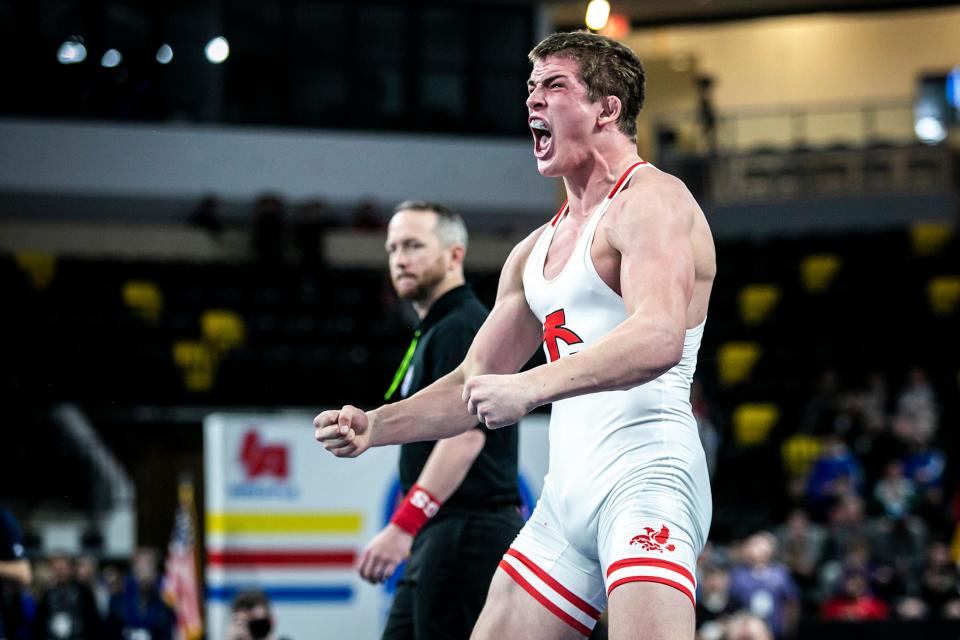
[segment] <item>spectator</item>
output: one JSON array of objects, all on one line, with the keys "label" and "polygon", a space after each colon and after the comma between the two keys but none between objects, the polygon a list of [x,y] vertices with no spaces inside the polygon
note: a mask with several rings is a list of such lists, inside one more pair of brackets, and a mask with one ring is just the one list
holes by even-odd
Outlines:
[{"label": "spectator", "polygon": [[822,611],[822,619],[829,621],[845,621],[856,622],[872,620],[885,620],[889,615],[889,607],[884,601],[872,595],[869,590],[868,579],[861,571],[848,571],[842,579],[840,591],[837,596],[825,602]]},{"label": "spectator", "polygon": [[703,575],[698,584],[698,592],[696,606],[697,611],[696,618],[700,640],[719,640],[723,634],[723,624],[726,618],[737,610],[730,596],[730,574],[726,569],[718,565],[710,564],[703,569]]},{"label": "spectator", "polygon": [[84,554],[77,558],[76,563],[76,575],[78,582],[87,586],[94,595],[97,608],[101,618],[107,617],[110,596],[110,592],[99,571],[99,563],[97,558],[90,554]]},{"label": "spectator", "polygon": [[801,418],[800,428],[802,432],[814,435],[820,435],[834,432],[834,423],[840,401],[839,388],[839,380],[836,372],[832,369],[826,369],[821,373],[816,394],[808,401]]},{"label": "spectator", "polygon": [[920,599],[930,607],[933,616],[953,620],[960,618],[960,578],[956,567],[950,555],[950,549],[946,543],[939,541],[931,544],[927,551],[927,558],[921,579]]},{"label": "spectator", "polygon": [[912,508],[916,493],[913,483],[910,479],[905,477],[903,463],[897,459],[888,463],[883,477],[876,485],[873,496],[881,512],[889,516],[897,516],[909,514]]},{"label": "spectator", "polygon": [[126,582],[124,590],[111,598],[107,623],[107,640],[127,640],[131,638],[150,638],[150,640],[173,640],[173,632],[175,625],[175,614],[162,599],[158,587],[157,555],[155,549],[141,548],[134,553],[132,564],[132,576]]},{"label": "spectator", "polygon": [[874,553],[878,568],[877,578],[885,585],[885,595],[890,598],[916,592],[925,558],[926,528],[922,521],[917,518],[909,518],[902,514],[895,517],[884,518],[877,522],[872,535]]},{"label": "spectator", "polygon": [[935,394],[925,370],[919,367],[915,367],[909,371],[907,384],[898,396],[894,424],[895,432],[902,438],[909,441],[915,439],[922,442],[929,442],[936,431],[938,419],[938,409]]},{"label": "spectator", "polygon": [[102,623],[93,594],[88,586],[78,581],[76,577],[74,559],[67,554],[57,554],[50,558],[53,583],[40,598],[33,623],[33,640],[87,640],[100,638]]},{"label": "spectator", "polygon": [[323,236],[328,229],[334,225],[327,211],[326,205],[322,200],[316,199],[300,204],[295,211],[293,225],[293,237],[301,261],[308,270],[313,271],[322,265],[324,261],[323,248]]},{"label": "spectator", "polygon": [[247,590],[237,594],[232,603],[231,610],[231,623],[228,633],[227,640],[275,640],[276,637],[273,632],[275,625],[275,621],[271,608],[270,600],[264,592],[257,590]]},{"label": "spectator", "polygon": [[725,631],[724,640],[773,640],[773,635],[768,625],[761,617],[745,612],[739,612],[730,619],[725,626]]},{"label": "spectator", "polygon": [[741,547],[741,565],[731,571],[731,599],[738,606],[746,609],[766,622],[770,627],[775,637],[781,638],[793,635],[796,630],[799,612],[799,591],[786,566],[774,560],[777,545],[775,536],[768,532],[759,532],[749,537]]},{"label": "spectator", "polygon": [[24,548],[22,534],[19,524],[11,512],[0,506],[0,639],[12,639],[17,637],[18,632],[26,626],[26,622],[22,605],[22,593],[30,584],[32,580],[31,566]]},{"label": "spectator", "polygon": [[813,463],[807,482],[807,497],[811,507],[816,512],[821,513],[841,498],[851,495],[860,495],[863,487],[863,472],[859,462],[846,445],[835,433],[824,437],[821,453]]},{"label": "spectator", "polygon": [[882,476],[889,461],[901,454],[903,444],[893,434],[890,428],[890,422],[887,411],[887,383],[884,374],[874,372],[869,376],[866,389],[852,396],[853,412],[859,427],[852,439],[852,448],[856,456],[863,462],[866,482],[872,487]]},{"label": "spectator", "polygon": [[864,508],[863,501],[859,496],[850,495],[841,497],[835,505],[830,509],[826,542],[823,556],[825,560],[843,561],[855,545],[868,539],[868,533],[864,516]]},{"label": "spectator", "polygon": [[816,583],[816,571],[824,549],[826,534],[822,527],[812,522],[804,509],[796,508],[791,511],[785,523],[777,529],[776,534],[782,558],[800,588],[806,592],[812,590]]},{"label": "spectator", "polygon": [[197,205],[191,213],[188,219],[188,223],[192,226],[205,231],[214,237],[218,236],[224,231],[225,227],[222,217],[220,200],[214,196],[210,195],[203,198]]},{"label": "spectator", "polygon": [[369,200],[365,200],[359,203],[358,207],[354,210],[351,222],[351,226],[354,230],[361,231],[380,231],[384,229],[386,225],[382,216],[375,202]]},{"label": "spectator", "polygon": [[286,205],[279,197],[271,194],[261,195],[255,202],[252,218],[252,233],[251,238],[256,258],[265,266],[276,266],[282,263],[284,251],[286,222]]}]

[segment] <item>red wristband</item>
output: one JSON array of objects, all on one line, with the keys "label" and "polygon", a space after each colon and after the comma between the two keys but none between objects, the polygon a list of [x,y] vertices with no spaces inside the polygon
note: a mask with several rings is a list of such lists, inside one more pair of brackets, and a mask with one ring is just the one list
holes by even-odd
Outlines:
[{"label": "red wristband", "polygon": [[410,490],[401,504],[394,513],[391,522],[408,533],[415,536],[428,520],[437,513],[441,505],[440,501],[435,498],[427,491],[418,485],[414,485]]}]

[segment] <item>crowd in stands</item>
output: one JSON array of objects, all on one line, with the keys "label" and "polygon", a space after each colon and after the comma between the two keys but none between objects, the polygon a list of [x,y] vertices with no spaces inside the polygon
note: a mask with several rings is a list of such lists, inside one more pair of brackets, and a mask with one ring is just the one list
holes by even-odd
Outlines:
[{"label": "crowd in stands", "polygon": [[819,443],[818,453],[811,457],[806,472],[789,479],[785,488],[792,506],[785,520],[730,544],[711,544],[700,560],[697,614],[699,640],[785,638],[796,637],[800,620],[838,621],[960,621],[960,575],[957,568],[958,550],[954,541],[957,499],[945,476],[947,457],[940,445],[940,407],[926,371],[918,366],[906,373],[906,382],[895,396],[890,395],[886,376],[872,373],[863,389],[842,389],[835,371],[824,371],[817,393],[809,400],[800,424],[800,433]]},{"label": "crowd in stands", "polygon": [[152,548],[139,548],[128,561],[100,564],[96,556],[87,554],[77,556],[65,553],[56,553],[32,560],[33,580],[29,588],[17,590],[6,588],[3,606],[8,640],[133,640],[137,639],[174,640],[175,613],[162,596],[158,554]]}]

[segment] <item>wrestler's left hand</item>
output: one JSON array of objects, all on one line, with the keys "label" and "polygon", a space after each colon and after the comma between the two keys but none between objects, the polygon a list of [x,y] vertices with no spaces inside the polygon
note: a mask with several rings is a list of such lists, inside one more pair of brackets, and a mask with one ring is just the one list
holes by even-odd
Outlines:
[{"label": "wrestler's left hand", "polygon": [[467,405],[467,410],[489,428],[494,429],[516,423],[536,406],[525,385],[519,381],[519,375],[480,375],[469,379],[465,382],[462,398]]}]

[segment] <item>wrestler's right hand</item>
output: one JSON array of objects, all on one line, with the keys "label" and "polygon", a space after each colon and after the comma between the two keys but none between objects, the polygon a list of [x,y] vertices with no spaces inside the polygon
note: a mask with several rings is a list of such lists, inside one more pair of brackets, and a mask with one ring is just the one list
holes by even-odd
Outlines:
[{"label": "wrestler's right hand", "polygon": [[314,418],[315,438],[326,449],[338,457],[354,458],[360,455],[370,447],[370,419],[365,412],[351,405],[345,405],[342,409],[324,411]]}]

